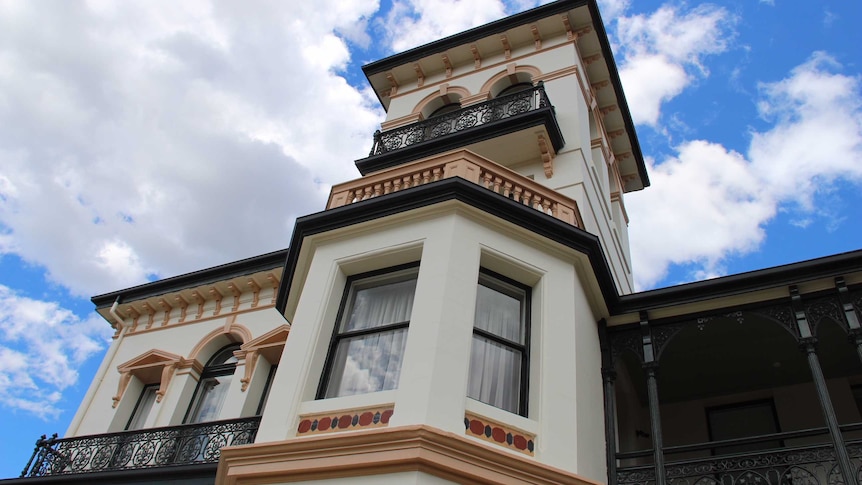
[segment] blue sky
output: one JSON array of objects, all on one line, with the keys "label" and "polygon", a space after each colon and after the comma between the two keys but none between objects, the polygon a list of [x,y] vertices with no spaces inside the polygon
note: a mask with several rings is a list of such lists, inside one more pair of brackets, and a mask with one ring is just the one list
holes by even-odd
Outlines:
[{"label": "blue sky", "polygon": [[[362,63],[535,6],[532,0],[384,0],[326,0],[262,5],[221,2],[69,2],[0,0],[0,259],[0,414],[7,437],[0,445],[0,478],[18,475],[40,433],[65,432],[108,345],[111,329],[92,309],[89,296],[282,248],[287,244],[295,217],[322,210],[330,185],[359,176],[351,162],[366,155],[383,114],[359,70]],[[603,0],[600,4],[654,186],[626,196],[637,285],[645,289],[783,264],[862,248],[858,208],[862,203],[862,37],[856,25],[862,17],[862,3],[855,1],[746,0],[705,2]]]}]

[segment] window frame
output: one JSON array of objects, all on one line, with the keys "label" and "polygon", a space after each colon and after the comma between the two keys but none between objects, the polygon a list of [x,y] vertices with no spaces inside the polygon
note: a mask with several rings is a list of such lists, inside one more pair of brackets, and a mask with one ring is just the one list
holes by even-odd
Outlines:
[{"label": "window frame", "polygon": [[[203,384],[208,378],[225,376],[229,375],[233,377],[235,373],[237,362],[215,364],[214,362],[224,355],[228,349],[240,350],[240,343],[231,343],[222,347],[211,356],[203,370],[197,383],[182,422],[184,424],[195,424],[208,422],[210,421],[189,421],[193,412],[197,414],[196,408],[200,405],[199,400],[202,398],[201,391]],[[230,357],[224,360],[230,360]]]},{"label": "window frame", "polygon": [[[529,388],[532,304],[532,287],[481,266],[477,283],[477,290],[476,305],[478,305],[478,287],[483,286],[511,297],[520,299],[522,297],[512,294],[518,291],[523,291],[523,297],[521,311],[521,322],[523,326],[523,334],[524,343],[515,342],[491,332],[476,327],[476,317],[474,308],[473,326],[471,339],[474,339],[477,335],[507,348],[519,351],[521,355],[520,366],[520,384],[518,404],[518,409],[514,412],[494,405],[468,395],[469,398],[504,411],[527,417],[529,410]],[[471,354],[472,356],[474,342],[471,340]],[[468,370],[468,392],[470,375]],[[515,292],[505,287],[513,287]],[[482,281],[491,281],[490,285]]]},{"label": "window frame", "polygon": [[340,330],[347,315],[349,304],[352,311],[353,298],[354,293],[353,288],[364,280],[381,277],[380,286],[392,282],[386,275],[391,275],[392,280],[404,276],[397,273],[412,274],[413,279],[418,281],[419,261],[390,267],[348,276],[344,288],[329,343],[322,373],[315,397],[316,400],[354,396],[359,394],[344,396],[327,396],[327,392],[333,372],[338,345],[341,341],[353,338],[382,333],[409,327],[411,319],[405,321],[374,327],[342,332]]},{"label": "window frame", "polygon": [[142,411],[141,406],[148,393],[153,393],[153,398],[148,410],[146,410],[147,415],[143,418],[144,424],[156,401],[156,394],[160,386],[160,383],[155,383],[151,384],[145,384],[143,387],[130,416],[123,430],[126,431],[145,429],[144,425],[137,428],[129,428],[136,419],[139,411]]}]

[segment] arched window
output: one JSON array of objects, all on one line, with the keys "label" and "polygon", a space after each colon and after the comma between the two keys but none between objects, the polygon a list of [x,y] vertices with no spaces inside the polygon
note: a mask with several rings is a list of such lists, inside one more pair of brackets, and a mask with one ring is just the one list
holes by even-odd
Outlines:
[{"label": "arched window", "polygon": [[461,107],[460,103],[456,102],[445,104],[434,110],[428,117],[429,118],[438,116],[459,110]]},{"label": "arched window", "polygon": [[499,92],[495,97],[499,97],[531,89],[534,87],[532,82],[518,82],[518,83],[510,85]]},{"label": "arched window", "polygon": [[184,420],[185,423],[196,423],[217,420],[236,368],[237,358],[233,355],[234,351],[240,350],[240,344],[230,344],[217,352],[209,359],[202,373]]}]

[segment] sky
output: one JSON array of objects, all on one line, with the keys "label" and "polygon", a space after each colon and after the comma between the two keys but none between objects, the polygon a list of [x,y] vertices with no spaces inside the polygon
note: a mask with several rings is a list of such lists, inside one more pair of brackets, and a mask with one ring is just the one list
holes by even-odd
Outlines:
[{"label": "sky", "polygon": [[[362,64],[538,5],[537,0],[321,0],[306,2],[0,0],[0,419],[7,438],[0,442],[0,478],[18,476],[41,433],[65,432],[110,342],[110,325],[95,314],[88,297],[286,247],[296,217],[323,210],[330,185],[358,177],[353,161],[366,156],[384,114],[360,69]],[[715,1],[601,0],[600,5],[653,186],[626,196],[636,286],[642,290],[769,267],[862,248],[862,229],[856,208],[862,205],[862,34],[857,25],[862,16],[862,1],[726,0]]]}]

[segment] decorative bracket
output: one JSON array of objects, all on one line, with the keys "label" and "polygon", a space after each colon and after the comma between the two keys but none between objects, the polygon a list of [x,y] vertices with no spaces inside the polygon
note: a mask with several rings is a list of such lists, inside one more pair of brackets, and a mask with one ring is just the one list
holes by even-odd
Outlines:
[{"label": "decorative bracket", "polygon": [[390,84],[391,88],[389,93],[390,97],[396,95],[399,86],[392,73],[388,72],[387,74],[386,72],[386,77]]},{"label": "decorative bracket", "polygon": [[221,310],[221,304],[223,296],[215,287],[211,287],[209,290],[210,295],[214,296],[215,304],[215,308],[213,312],[214,316],[219,314]]},{"label": "decorative bracket", "polygon": [[159,306],[164,310],[164,317],[161,326],[166,326],[170,318],[171,312],[173,308],[164,298],[160,298],[158,301]]},{"label": "decorative bracket", "polygon": [[421,67],[418,62],[413,64],[414,69],[416,73],[417,79],[417,87],[421,87],[424,85],[425,77],[424,73]]},{"label": "decorative bracket", "polygon": [[504,34],[500,36],[500,40],[502,44],[504,49],[505,59],[510,59],[511,57],[511,47],[509,43],[508,37]]},{"label": "decorative bracket", "polygon": [[540,34],[536,25],[531,25],[530,28],[534,40],[535,48],[536,50],[540,50],[542,45],[542,42]]},{"label": "decorative bracket", "polygon": [[481,57],[477,47],[474,43],[470,47],[470,49],[474,59],[474,68],[478,70],[481,66]]},{"label": "decorative bracket", "polygon": [[441,54],[441,58],[446,70],[446,78],[447,78],[451,77],[453,72],[453,68],[449,58],[447,54],[443,53],[445,54]]},{"label": "decorative bracket", "polygon": [[205,302],[205,298],[196,290],[191,294],[198,306],[198,307],[195,319],[200,319],[202,315]]},{"label": "decorative bracket", "polygon": [[174,299],[176,303],[180,306],[181,311],[178,323],[184,322],[187,315],[187,311],[188,303],[181,295],[177,295]]},{"label": "decorative bracket", "polygon": [[249,278],[247,284],[251,289],[253,293],[253,300],[250,307],[255,308],[259,303],[259,298],[261,287],[253,278]]},{"label": "decorative bracket", "polygon": [[229,289],[233,295],[234,299],[233,301],[233,305],[231,309],[232,312],[236,312],[239,307],[240,303],[240,299],[242,292],[238,286],[232,282],[227,285]]},{"label": "decorative bracket", "polygon": [[541,153],[544,171],[546,178],[551,178],[554,172],[553,161],[555,157],[555,153],[552,145],[548,143],[548,142],[543,134],[539,134],[537,138],[539,148]]},{"label": "decorative bracket", "polygon": [[271,301],[271,303],[275,303],[277,298],[277,293],[279,285],[279,281],[277,277],[272,273],[267,273],[266,278],[270,283],[273,290]]},{"label": "decorative bracket", "polygon": [[567,14],[562,14],[561,17],[567,36],[567,40],[571,41],[572,40],[574,39],[574,34],[572,30],[571,25],[569,18]]}]

